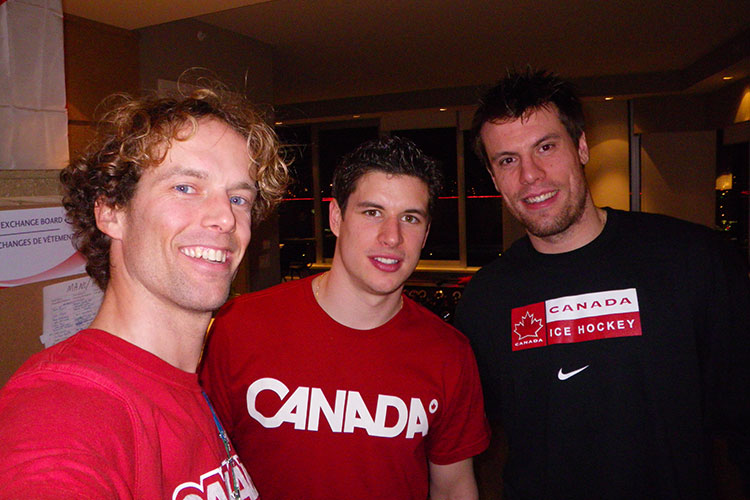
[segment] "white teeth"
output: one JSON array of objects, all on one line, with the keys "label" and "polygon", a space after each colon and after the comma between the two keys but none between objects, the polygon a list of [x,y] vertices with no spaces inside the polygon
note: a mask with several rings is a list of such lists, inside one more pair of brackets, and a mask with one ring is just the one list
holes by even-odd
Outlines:
[{"label": "white teeth", "polygon": [[393,259],[378,257],[376,257],[373,259],[384,264],[395,264],[399,261],[397,259]]},{"label": "white teeth", "polygon": [[211,262],[226,262],[227,255],[225,251],[211,248],[197,247],[192,247],[188,248],[183,248],[179,251],[188,256],[194,258],[199,258]]},{"label": "white teeth", "polygon": [[554,191],[549,192],[536,196],[532,197],[524,198],[524,201],[528,203],[539,203],[544,201],[554,196],[557,192],[556,190]]}]

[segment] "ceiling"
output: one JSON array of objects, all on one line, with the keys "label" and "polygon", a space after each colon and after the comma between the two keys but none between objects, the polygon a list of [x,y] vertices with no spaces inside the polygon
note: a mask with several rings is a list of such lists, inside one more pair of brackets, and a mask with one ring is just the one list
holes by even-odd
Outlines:
[{"label": "ceiling", "polygon": [[750,0],[702,0],[680,1],[648,0],[422,0],[156,0],[143,2],[115,0],[63,0],[63,12],[131,30],[190,17],[255,39],[272,46],[274,62],[274,93],[277,104],[338,99],[359,96],[488,85],[498,79],[506,67],[532,66],[551,69],[564,76],[610,93],[705,90],[722,84],[721,77],[728,74],[736,80],[750,75]]}]

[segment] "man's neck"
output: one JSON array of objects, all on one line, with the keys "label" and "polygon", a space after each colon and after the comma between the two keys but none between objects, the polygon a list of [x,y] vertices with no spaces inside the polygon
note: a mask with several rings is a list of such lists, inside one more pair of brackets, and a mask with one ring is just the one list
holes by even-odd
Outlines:
[{"label": "man's neck", "polygon": [[335,321],[350,328],[361,330],[370,330],[378,327],[386,323],[400,311],[403,305],[402,291],[403,286],[388,294],[381,294],[371,293],[354,286],[346,272],[340,272],[335,262],[331,270],[315,278],[312,283],[313,291],[316,300],[323,310]]},{"label": "man's neck", "polygon": [[167,307],[155,300],[139,300],[137,295],[110,285],[107,289],[100,309],[90,327],[106,331],[131,343],[157,356],[172,365],[184,371],[192,373],[196,372],[206,332],[211,316],[211,312],[193,312]]},{"label": "man's neck", "polygon": [[606,225],[607,215],[606,210],[594,206],[590,199],[586,208],[580,219],[563,232],[546,237],[540,237],[527,233],[533,246],[538,252],[546,254],[556,254],[569,252],[581,248],[596,239],[601,233]]}]

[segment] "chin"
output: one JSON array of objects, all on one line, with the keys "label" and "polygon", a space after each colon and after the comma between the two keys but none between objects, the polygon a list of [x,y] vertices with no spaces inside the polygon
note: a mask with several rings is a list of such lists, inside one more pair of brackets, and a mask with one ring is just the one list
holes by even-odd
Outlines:
[{"label": "chin", "polygon": [[182,306],[188,309],[198,312],[212,312],[220,308],[227,300],[229,293],[229,288],[225,292],[208,295],[204,295],[192,297],[192,299],[188,299]]},{"label": "chin", "polygon": [[398,291],[402,287],[406,280],[393,280],[386,283],[382,283],[382,281],[379,285],[371,286],[372,290],[381,295],[389,295]]}]

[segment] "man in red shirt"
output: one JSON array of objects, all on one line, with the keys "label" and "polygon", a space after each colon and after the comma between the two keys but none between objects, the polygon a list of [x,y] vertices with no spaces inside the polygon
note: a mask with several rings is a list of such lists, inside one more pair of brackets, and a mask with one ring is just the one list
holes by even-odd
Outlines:
[{"label": "man in red shirt", "polygon": [[415,269],[428,234],[433,206],[441,183],[436,163],[423,155],[412,142],[392,137],[366,143],[345,158],[335,172],[328,222],[337,239],[331,271],[312,277],[293,281],[233,300],[219,312],[206,351],[201,378],[262,495],[272,499],[341,499],[364,498],[413,499],[476,499],[477,492],[471,458],[488,447],[488,435],[476,365],[469,344],[461,334],[428,311],[402,295],[404,283]]},{"label": "man in red shirt", "polygon": [[229,443],[198,384],[196,372],[205,332],[213,311],[223,303],[250,238],[251,221],[279,200],[286,181],[286,166],[278,156],[275,134],[247,104],[210,89],[199,89],[188,97],[123,99],[100,123],[100,134],[89,151],[62,171],[65,210],[76,231],[76,245],[87,259],[87,271],[104,291],[103,303],[90,328],[31,358],[0,391],[0,498],[150,499],[167,498],[257,498],[257,491]]}]

